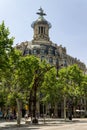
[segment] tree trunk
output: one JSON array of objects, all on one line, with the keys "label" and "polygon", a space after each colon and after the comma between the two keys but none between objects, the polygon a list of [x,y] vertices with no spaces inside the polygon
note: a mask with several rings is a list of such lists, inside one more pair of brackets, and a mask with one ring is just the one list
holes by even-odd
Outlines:
[{"label": "tree trunk", "polygon": [[55,102],[54,111],[54,117],[58,117],[58,107],[56,103]]},{"label": "tree trunk", "polygon": [[21,104],[19,99],[17,98],[16,97],[17,107],[17,111],[18,109],[17,114],[17,125],[19,125],[20,127],[21,121],[21,117],[22,113],[21,112]]},{"label": "tree trunk", "polygon": [[66,96],[64,96],[64,118],[66,122]]}]

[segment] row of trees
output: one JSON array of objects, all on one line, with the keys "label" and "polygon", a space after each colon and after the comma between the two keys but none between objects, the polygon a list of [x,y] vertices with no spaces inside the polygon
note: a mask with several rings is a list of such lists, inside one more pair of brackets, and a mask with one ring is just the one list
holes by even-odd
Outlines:
[{"label": "row of trees", "polygon": [[[77,97],[78,99],[84,96],[86,99],[87,95],[87,89],[86,91],[87,83],[87,75],[86,75],[81,71],[77,65],[69,66],[70,67],[61,68],[58,73],[58,78],[56,78],[56,68],[52,66],[51,66],[44,61],[42,63],[37,57],[28,55],[24,57],[22,52],[17,50],[13,47],[13,43],[14,39],[13,37],[9,38],[9,29],[5,27],[4,21],[0,26],[0,78],[0,106],[3,110],[3,108],[7,109],[9,105],[11,107],[16,106],[17,108],[18,114],[17,119],[17,123],[20,124],[21,119],[21,115],[20,111],[22,102],[22,106],[26,104],[26,100],[31,100],[31,98],[35,99],[33,103],[34,107],[34,114],[36,111],[36,105],[35,101],[40,100],[40,93],[43,95],[41,99],[45,104],[50,102],[51,106],[55,106],[57,102],[63,100],[63,98],[65,103],[64,108],[64,116],[66,119],[66,98],[73,97]],[[29,107],[31,110],[31,102],[29,102]]]},{"label": "row of trees", "polygon": [[5,25],[3,21],[2,24],[0,26],[0,57],[1,61],[0,66],[0,98],[0,106],[3,110],[3,108],[8,108],[8,106],[10,107],[17,106],[18,115],[17,118],[17,123],[20,124],[21,114],[21,103],[22,105],[22,106],[26,104],[27,97],[28,99],[28,100],[32,97],[34,101],[33,100],[34,110],[34,115],[36,111],[36,98],[39,86],[41,86],[42,82],[44,81],[44,77],[45,73],[51,69],[52,67],[44,62],[40,62],[40,60],[34,56],[26,56],[26,58],[23,54],[23,52],[16,50],[15,47],[11,47],[13,46],[13,42],[14,38],[9,38],[9,29],[5,27]]}]

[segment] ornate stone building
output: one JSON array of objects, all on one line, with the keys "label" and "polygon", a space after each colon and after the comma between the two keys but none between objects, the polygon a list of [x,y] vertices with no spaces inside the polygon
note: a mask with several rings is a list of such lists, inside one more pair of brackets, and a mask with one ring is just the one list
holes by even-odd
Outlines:
[{"label": "ornate stone building", "polygon": [[[78,65],[84,72],[86,71],[86,67],[84,63],[83,63],[79,60],[78,59],[71,56],[67,54],[66,48],[64,47],[61,46],[63,45],[58,45],[54,43],[50,40],[49,33],[50,28],[51,30],[51,23],[50,23],[43,17],[46,15],[42,9],[41,7],[37,13],[39,15],[38,19],[31,24],[31,28],[32,27],[34,32],[33,39],[32,41],[26,41],[16,45],[16,48],[22,50],[24,56],[25,55],[34,55],[38,57],[42,60],[46,60],[47,62],[48,63],[49,63],[57,67],[61,66],[65,66],[65,63],[67,63],[67,67],[69,65],[78,64]],[[58,110],[59,112],[58,116],[60,117],[60,116],[64,115],[59,113],[63,113],[62,107],[61,106],[61,110],[62,111]],[[57,65],[58,63],[58,66]]]},{"label": "ornate stone building", "polygon": [[41,7],[37,13],[39,15],[38,19],[31,24],[31,28],[32,27],[34,31],[33,39],[30,43],[29,41],[23,42],[19,44],[16,45],[16,48],[21,50],[23,51],[23,55],[25,55],[29,54],[34,55],[38,57],[42,60],[46,60],[48,64],[49,63],[55,65],[56,65],[57,62],[60,67],[61,64],[64,65],[66,60],[67,64],[67,65],[71,65],[76,63],[81,69],[85,71],[86,69],[86,68],[85,64],[81,62],[81,61],[76,58],[72,57],[71,56],[67,54],[66,49],[65,47],[62,47],[62,45],[58,45],[54,43],[50,40],[49,34],[49,30],[51,27],[51,23],[50,23],[43,17],[46,15],[42,9]]}]

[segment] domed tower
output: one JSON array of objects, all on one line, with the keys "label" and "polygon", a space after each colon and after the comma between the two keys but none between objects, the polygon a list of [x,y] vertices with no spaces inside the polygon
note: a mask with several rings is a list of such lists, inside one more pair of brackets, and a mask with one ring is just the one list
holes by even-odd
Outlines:
[{"label": "domed tower", "polygon": [[46,15],[41,7],[39,10],[39,12],[35,13],[39,15],[38,19],[32,23],[31,27],[34,29],[34,33],[33,40],[34,42],[41,41],[49,41],[50,40],[49,35],[49,29],[51,28],[51,24],[43,17],[46,16]]}]

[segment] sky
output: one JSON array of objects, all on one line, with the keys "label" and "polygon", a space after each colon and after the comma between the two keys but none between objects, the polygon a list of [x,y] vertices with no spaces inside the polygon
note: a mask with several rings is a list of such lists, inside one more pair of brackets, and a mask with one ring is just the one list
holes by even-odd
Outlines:
[{"label": "sky", "polygon": [[10,33],[10,37],[11,36],[15,37],[14,44],[15,46],[18,42],[19,43],[26,41],[31,41],[33,38],[33,30],[31,27],[32,22],[39,18],[38,17],[36,13],[41,6],[46,14],[45,19],[52,24],[52,27],[49,34],[50,36],[50,40],[58,45],[61,45],[67,49],[67,54],[71,56],[80,60],[80,61],[85,63],[87,67],[87,0],[0,0],[0,22],[1,24],[4,19],[5,25],[5,26],[9,28]]}]

